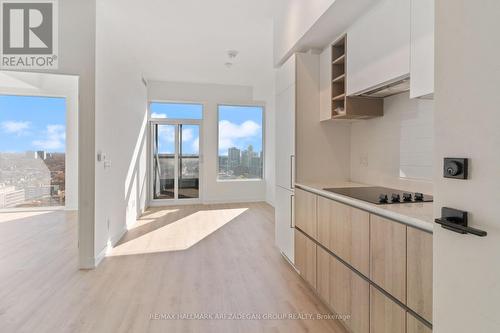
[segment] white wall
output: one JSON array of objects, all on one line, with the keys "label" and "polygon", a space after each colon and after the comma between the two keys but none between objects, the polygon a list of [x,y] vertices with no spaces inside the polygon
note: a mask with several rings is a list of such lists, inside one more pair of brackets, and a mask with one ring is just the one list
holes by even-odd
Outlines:
[{"label": "white wall", "polygon": [[108,244],[112,245],[117,242],[129,226],[135,223],[137,216],[143,212],[146,202],[146,156],[147,92],[142,80],[141,69],[135,58],[128,53],[128,48],[118,36],[123,35],[124,29],[130,26],[129,18],[114,14],[114,10],[117,4],[112,1],[102,1],[97,4],[96,63],[96,150],[105,154],[110,167],[106,168],[104,162],[96,163],[95,168],[96,181],[95,242],[96,262],[103,258]]},{"label": "white wall", "polygon": [[[469,225],[488,231],[486,238],[457,234],[439,227],[435,227],[433,240],[434,252],[434,333],[462,333],[475,332],[479,333],[500,332],[500,266],[499,262],[500,248],[500,129],[500,93],[500,45],[498,32],[500,28],[500,2],[496,0],[436,0],[435,23],[436,68],[435,77],[435,157],[434,175],[435,189],[434,216],[440,216],[440,208],[444,206],[469,211]],[[471,166],[469,180],[446,179],[442,177],[442,161],[443,157],[469,157]]]},{"label": "white wall", "polygon": [[[253,88],[248,86],[240,86],[194,83],[150,81],[148,85],[148,100],[153,101],[175,101],[196,102],[204,105],[203,132],[203,152],[202,150],[204,164],[202,168],[202,196],[203,202],[231,202],[262,201],[266,200],[266,180],[232,181],[217,181],[217,166],[218,152],[217,147],[218,141],[217,104],[264,104],[255,100]],[[267,149],[271,144],[268,139],[268,132],[264,130],[266,139],[264,147],[266,153],[264,162],[265,174],[269,175],[267,169],[275,167],[267,162]],[[265,109],[265,119],[269,116]]]},{"label": "white wall", "polygon": [[276,3],[274,23],[274,63],[277,64],[295,45],[306,33],[320,17],[336,0],[310,0],[306,1],[300,0],[280,0]]},{"label": "white wall", "polygon": [[4,71],[0,71],[0,94],[22,95],[29,96],[42,96],[61,97],[65,98],[66,106],[66,119],[65,176],[65,208],[68,210],[78,210],[78,76],[68,75],[61,75],[42,73],[35,73]]},{"label": "white wall", "polygon": [[81,268],[94,268],[94,181],[95,141],[94,137],[95,93],[95,0],[60,0],[59,5],[59,68],[48,72],[64,74],[73,74],[79,76],[79,96],[78,100],[79,106],[78,122],[79,126],[78,138],[79,142],[79,176],[78,212],[79,224],[78,232],[79,246],[79,260]]},{"label": "white wall", "polygon": [[417,191],[432,194],[434,126],[433,121],[433,100],[409,99],[409,93],[398,94],[384,99],[384,116],[382,117],[354,122],[351,128],[351,180],[357,182],[399,188],[411,191]]}]

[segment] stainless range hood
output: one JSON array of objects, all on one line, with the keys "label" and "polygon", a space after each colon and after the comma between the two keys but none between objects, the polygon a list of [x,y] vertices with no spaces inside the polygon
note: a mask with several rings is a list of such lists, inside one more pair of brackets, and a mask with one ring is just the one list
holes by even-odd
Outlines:
[{"label": "stainless range hood", "polygon": [[402,93],[410,90],[410,80],[409,76],[404,76],[406,77],[396,79],[394,82],[386,83],[357,94],[359,96],[366,97],[379,98],[383,98],[394,95]]}]

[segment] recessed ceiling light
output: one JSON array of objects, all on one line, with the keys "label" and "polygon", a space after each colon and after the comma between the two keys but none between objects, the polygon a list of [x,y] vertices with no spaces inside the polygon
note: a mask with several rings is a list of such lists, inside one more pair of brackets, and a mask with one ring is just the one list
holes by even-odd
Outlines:
[{"label": "recessed ceiling light", "polygon": [[239,52],[236,50],[231,50],[227,51],[227,54],[230,59],[233,59],[237,57],[235,56],[237,56]]}]

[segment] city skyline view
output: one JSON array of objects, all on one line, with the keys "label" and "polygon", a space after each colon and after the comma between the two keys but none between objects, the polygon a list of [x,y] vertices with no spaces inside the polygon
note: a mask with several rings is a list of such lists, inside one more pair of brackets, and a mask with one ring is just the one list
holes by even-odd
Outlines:
[{"label": "city skyline view", "polygon": [[27,207],[62,206],[65,202],[66,122],[66,102],[64,98],[25,96],[0,95],[0,208]]},{"label": "city skyline view", "polygon": [[219,105],[219,136],[218,140],[219,148],[219,179],[260,179],[263,175],[263,155],[262,151],[263,139],[262,131],[263,117],[263,108],[258,106],[237,106]]}]

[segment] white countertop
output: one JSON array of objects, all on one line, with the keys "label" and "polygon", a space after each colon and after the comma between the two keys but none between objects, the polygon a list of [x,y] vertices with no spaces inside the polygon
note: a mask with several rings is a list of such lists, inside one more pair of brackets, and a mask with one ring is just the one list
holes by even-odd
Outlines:
[{"label": "white countertop", "polygon": [[432,233],[434,224],[433,211],[433,202],[417,203],[408,203],[394,204],[378,205],[367,202],[342,195],[323,190],[324,188],[339,187],[368,187],[374,185],[369,185],[350,182],[342,182],[321,184],[304,182],[300,182],[295,184],[297,188],[331,199],[338,202],[346,204],[382,217],[396,221],[418,229]]}]

